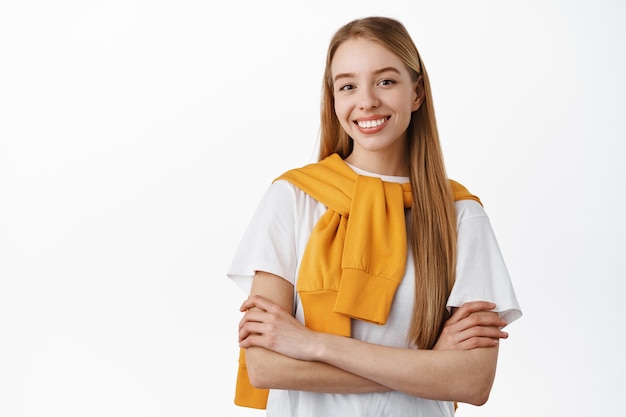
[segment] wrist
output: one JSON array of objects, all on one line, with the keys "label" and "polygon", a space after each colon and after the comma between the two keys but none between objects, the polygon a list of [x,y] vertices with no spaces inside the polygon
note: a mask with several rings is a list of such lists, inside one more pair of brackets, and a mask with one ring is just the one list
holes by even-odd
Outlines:
[{"label": "wrist", "polygon": [[311,361],[322,362],[326,362],[328,351],[328,343],[329,339],[332,335],[326,333],[320,332],[315,332],[315,337],[313,338],[313,342],[310,347],[311,347],[310,356],[311,354]]}]

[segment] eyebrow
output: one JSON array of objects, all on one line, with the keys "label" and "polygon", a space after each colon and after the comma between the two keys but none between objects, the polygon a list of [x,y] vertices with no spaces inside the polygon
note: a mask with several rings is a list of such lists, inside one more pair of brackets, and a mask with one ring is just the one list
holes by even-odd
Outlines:
[{"label": "eyebrow", "polygon": [[[372,74],[377,75],[387,72],[393,72],[399,74],[400,74],[400,72],[397,68],[393,67],[389,66],[391,67],[385,67],[377,70]],[[353,73],[339,73],[341,74],[337,74],[333,79],[333,83],[342,78],[348,78],[353,77],[356,75]]]}]

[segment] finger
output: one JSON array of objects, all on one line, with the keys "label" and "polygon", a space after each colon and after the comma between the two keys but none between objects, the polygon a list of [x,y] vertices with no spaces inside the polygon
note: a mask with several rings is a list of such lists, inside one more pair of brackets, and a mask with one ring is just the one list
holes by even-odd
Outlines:
[{"label": "finger", "polygon": [[255,334],[250,334],[250,335],[243,339],[239,339],[239,347],[243,348],[256,347],[265,347],[263,342],[263,338],[261,335]]},{"label": "finger", "polygon": [[450,319],[444,324],[444,328],[449,328],[449,331],[460,332],[475,326],[491,326],[499,328],[502,328],[506,326],[506,321],[499,317],[499,315],[493,312],[478,311],[470,314],[470,315],[457,320]]},{"label": "finger", "polygon": [[459,346],[461,350],[469,350],[477,348],[484,348],[497,346],[499,343],[499,339],[495,338],[483,337],[473,337],[462,342]]},{"label": "finger", "polygon": [[280,307],[271,301],[259,295],[250,295],[242,304],[239,311],[245,311],[249,310],[253,308],[257,308],[266,311],[268,311],[276,309],[280,309]]},{"label": "finger", "polygon": [[508,333],[504,332],[497,327],[489,326],[475,326],[459,334],[459,340],[465,340],[477,337],[484,337],[494,339],[504,339],[508,338]]},{"label": "finger", "polygon": [[252,335],[263,335],[265,332],[264,323],[252,322],[251,323],[247,323],[239,329],[238,337],[238,341],[240,342],[248,338]]},{"label": "finger", "polygon": [[465,318],[474,313],[485,311],[489,311],[493,310],[497,306],[493,303],[484,301],[473,301],[471,302],[467,302],[463,304],[455,310],[449,320],[456,322],[461,320]]},{"label": "finger", "polygon": [[445,346],[454,349],[464,349],[469,347],[467,346],[476,346],[475,341],[479,339],[487,339],[496,340],[508,338],[508,334],[495,327],[473,327],[462,332],[454,333],[450,333],[446,336],[443,336],[443,340],[448,342],[443,344],[439,347],[445,348]]},{"label": "finger", "polygon": [[446,324],[442,330],[440,337],[440,348],[444,348],[460,349],[465,346],[464,342],[475,337],[482,337],[494,339],[508,338],[508,333],[502,331],[500,326],[501,322],[495,313],[485,313],[483,317],[478,317],[476,312],[475,314],[464,319],[460,322],[452,325]]},{"label": "finger", "polygon": [[490,312],[484,312],[482,311],[473,313],[469,316],[462,320],[466,326],[470,325],[477,326],[493,326],[502,328],[506,326],[507,322],[503,319],[496,313]]},{"label": "finger", "polygon": [[259,296],[249,296],[242,304],[240,307],[240,311],[244,312],[249,310],[253,308],[258,308],[262,309],[260,306],[264,301],[263,297]]},{"label": "finger", "polygon": [[500,319],[491,317],[479,317],[471,316],[446,329],[449,334],[457,334],[457,339],[460,340],[478,335],[485,335],[491,337],[504,337],[509,335],[502,331],[503,323]]},{"label": "finger", "polygon": [[266,318],[267,313],[257,310],[248,310],[244,315],[240,321],[239,324],[239,328],[243,327],[246,323],[253,322],[263,322],[267,321],[267,316]]}]

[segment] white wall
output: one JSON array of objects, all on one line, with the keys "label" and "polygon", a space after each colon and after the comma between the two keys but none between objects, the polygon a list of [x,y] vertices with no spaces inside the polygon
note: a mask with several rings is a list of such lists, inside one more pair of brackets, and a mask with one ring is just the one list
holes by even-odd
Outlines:
[{"label": "white wall", "polygon": [[430,73],[449,173],[481,197],[494,225],[525,315],[509,327],[510,339],[502,344],[498,373],[490,402],[482,408],[461,405],[458,416],[567,416],[614,415],[621,403],[625,365],[620,302],[626,288],[621,262],[625,254],[624,181],[626,89],[626,5],[618,1],[319,1],[306,5],[281,0],[236,2],[120,0],[108,1],[30,1],[1,2],[0,8],[0,416],[258,416],[263,414],[233,406],[238,308],[245,295],[224,276],[231,255],[259,197],[276,174],[314,159],[317,144],[319,95],[325,49],[334,29],[354,18],[378,13],[401,19],[414,36]]}]

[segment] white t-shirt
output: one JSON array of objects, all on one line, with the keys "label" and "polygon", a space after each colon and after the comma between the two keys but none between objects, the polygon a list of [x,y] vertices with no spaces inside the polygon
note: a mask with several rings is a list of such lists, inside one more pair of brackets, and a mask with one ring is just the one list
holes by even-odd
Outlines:
[{"label": "white t-shirt", "polygon": [[[273,182],[263,197],[245,232],[227,274],[248,294],[255,271],[264,271],[280,276],[295,285],[301,260],[310,234],[326,207],[285,180]],[[447,303],[449,308],[461,306],[465,302],[478,300],[495,302],[496,310],[509,324],[521,316],[521,311],[489,220],[482,206],[473,200],[456,201],[458,236],[456,281]],[[391,417],[426,416],[433,417],[454,415],[453,403],[423,399],[394,391],[382,393],[358,394],[321,394],[302,391],[270,390],[266,416],[271,417],[346,417],[386,416]],[[414,273],[412,255],[409,247],[405,275],[396,293],[387,322],[384,326],[352,319],[352,337],[371,343],[404,348],[414,347],[406,340],[412,317],[414,293]],[[406,177],[384,176],[365,172],[352,167],[359,174],[379,177],[386,181],[403,183],[410,180]],[[304,324],[303,310],[298,294],[294,289],[294,316]]]}]

